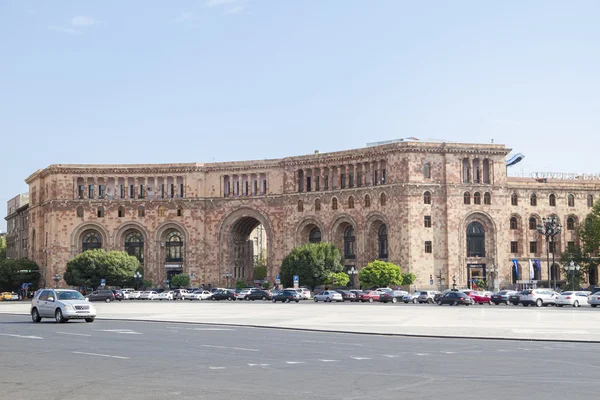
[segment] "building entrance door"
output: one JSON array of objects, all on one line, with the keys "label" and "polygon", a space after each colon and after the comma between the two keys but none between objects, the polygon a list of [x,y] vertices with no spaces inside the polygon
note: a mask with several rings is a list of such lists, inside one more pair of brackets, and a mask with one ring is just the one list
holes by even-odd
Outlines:
[{"label": "building entrance door", "polygon": [[[469,289],[475,289],[476,282],[481,281],[486,282],[486,264],[467,264],[467,281]],[[484,288],[477,287],[478,291],[479,290]]]}]

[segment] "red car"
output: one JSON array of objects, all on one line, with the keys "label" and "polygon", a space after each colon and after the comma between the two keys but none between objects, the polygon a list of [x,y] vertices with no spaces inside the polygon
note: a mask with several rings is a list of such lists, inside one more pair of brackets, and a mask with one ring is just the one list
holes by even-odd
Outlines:
[{"label": "red car", "polygon": [[380,293],[372,290],[362,291],[359,297],[360,302],[371,302],[378,301],[380,297]]},{"label": "red car", "polygon": [[477,292],[473,291],[468,294],[473,300],[476,303],[481,305],[485,303],[492,305],[491,295],[488,294],[484,292]]}]

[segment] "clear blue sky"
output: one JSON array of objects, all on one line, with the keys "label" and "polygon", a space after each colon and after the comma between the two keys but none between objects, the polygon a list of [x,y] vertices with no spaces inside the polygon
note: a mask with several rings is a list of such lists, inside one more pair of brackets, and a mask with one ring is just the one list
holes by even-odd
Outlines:
[{"label": "clear blue sky", "polygon": [[369,142],[411,136],[461,142],[500,142],[527,156],[511,173],[539,171],[600,173],[598,155],[600,112],[600,1],[495,1],[307,0],[138,0],[58,1],[0,0],[0,123],[3,169],[0,191],[0,230],[5,229],[6,200],[28,189],[23,180],[31,173],[52,163],[126,163],[203,162],[271,158],[360,147]]}]

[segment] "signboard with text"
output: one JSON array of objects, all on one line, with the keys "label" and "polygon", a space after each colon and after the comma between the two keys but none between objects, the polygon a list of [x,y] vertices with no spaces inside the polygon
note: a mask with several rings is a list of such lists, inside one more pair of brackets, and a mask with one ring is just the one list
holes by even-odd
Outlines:
[{"label": "signboard with text", "polygon": [[299,288],[299,277],[298,275],[294,275],[293,277],[293,281],[294,287],[295,289]]}]

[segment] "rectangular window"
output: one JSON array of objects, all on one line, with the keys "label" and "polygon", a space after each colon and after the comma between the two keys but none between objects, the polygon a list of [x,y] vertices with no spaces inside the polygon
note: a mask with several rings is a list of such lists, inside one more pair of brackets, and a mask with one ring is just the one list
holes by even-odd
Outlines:
[{"label": "rectangular window", "polygon": [[134,199],[135,197],[135,189],[134,185],[130,185],[129,190],[129,197],[130,199]]},{"label": "rectangular window", "polygon": [[315,191],[320,191],[320,176],[316,176],[315,179]]},{"label": "rectangular window", "polygon": [[140,186],[139,184],[139,188],[138,197],[139,199],[143,199],[145,196],[145,185],[141,184]]},{"label": "rectangular window", "polygon": [[384,169],[386,168],[382,169],[381,174],[381,184],[386,184],[386,169]]},{"label": "rectangular window", "polygon": [[170,198],[173,198],[175,193],[175,186],[176,185],[172,184],[170,186]]},{"label": "rectangular window", "polygon": [[88,185],[88,198],[90,199],[94,199],[94,185]]},{"label": "rectangular window", "polygon": [[431,228],[431,216],[424,216],[424,227],[427,228]]},{"label": "rectangular window", "polygon": [[265,180],[263,180],[263,183],[262,194],[266,194],[267,188],[267,181]]},{"label": "rectangular window", "polygon": [[569,241],[567,244],[568,251],[572,253],[575,251],[575,242],[573,241]]},{"label": "rectangular window", "polygon": [[378,170],[374,170],[374,176],[373,185],[377,185],[378,183],[378,172],[379,172]]},{"label": "rectangular window", "polygon": [[518,253],[518,242],[516,241],[511,241],[510,245],[511,251],[511,253],[515,254]]},{"label": "rectangular window", "polygon": [[324,179],[324,190],[328,190],[329,189],[329,185],[328,176],[325,176]]},{"label": "rectangular window", "polygon": [[243,195],[248,196],[249,192],[249,181],[246,181],[245,184],[245,194]]},{"label": "rectangular window", "polygon": [[362,187],[362,180],[363,176],[362,175],[362,171],[358,171],[360,172],[357,172],[357,187]]},{"label": "rectangular window", "polygon": [[99,199],[103,199],[105,194],[105,185],[99,185]]},{"label": "rectangular window", "polygon": [[79,199],[83,199],[84,197],[84,191],[85,189],[83,185],[79,185],[78,188],[78,197]]},{"label": "rectangular window", "polygon": [[180,185],[179,183],[179,197],[182,198],[184,197],[184,186],[182,182]]},{"label": "rectangular window", "polygon": [[432,253],[432,242],[430,241],[425,241],[425,253]]},{"label": "rectangular window", "polygon": [[536,254],[537,252],[537,242],[535,241],[531,241],[529,244],[529,249],[531,254]]},{"label": "rectangular window", "polygon": [[257,195],[258,193],[258,181],[256,180],[254,180],[253,185],[254,187],[253,192],[254,190],[253,195]]},{"label": "rectangular window", "polygon": [[352,188],[354,187],[354,175],[355,174],[351,173],[349,175],[349,187]]},{"label": "rectangular window", "polygon": [[346,174],[344,173],[345,174],[341,174],[341,189],[345,189],[346,187]]},{"label": "rectangular window", "polygon": [[312,190],[312,179],[311,177],[307,177],[307,181],[306,184],[307,188],[307,192],[313,191]]},{"label": "rectangular window", "polygon": [[161,198],[165,198],[166,197],[165,188],[165,184],[161,184]]},{"label": "rectangular window", "polygon": [[125,195],[125,187],[124,185],[120,185],[120,198],[123,199],[124,199]]}]

